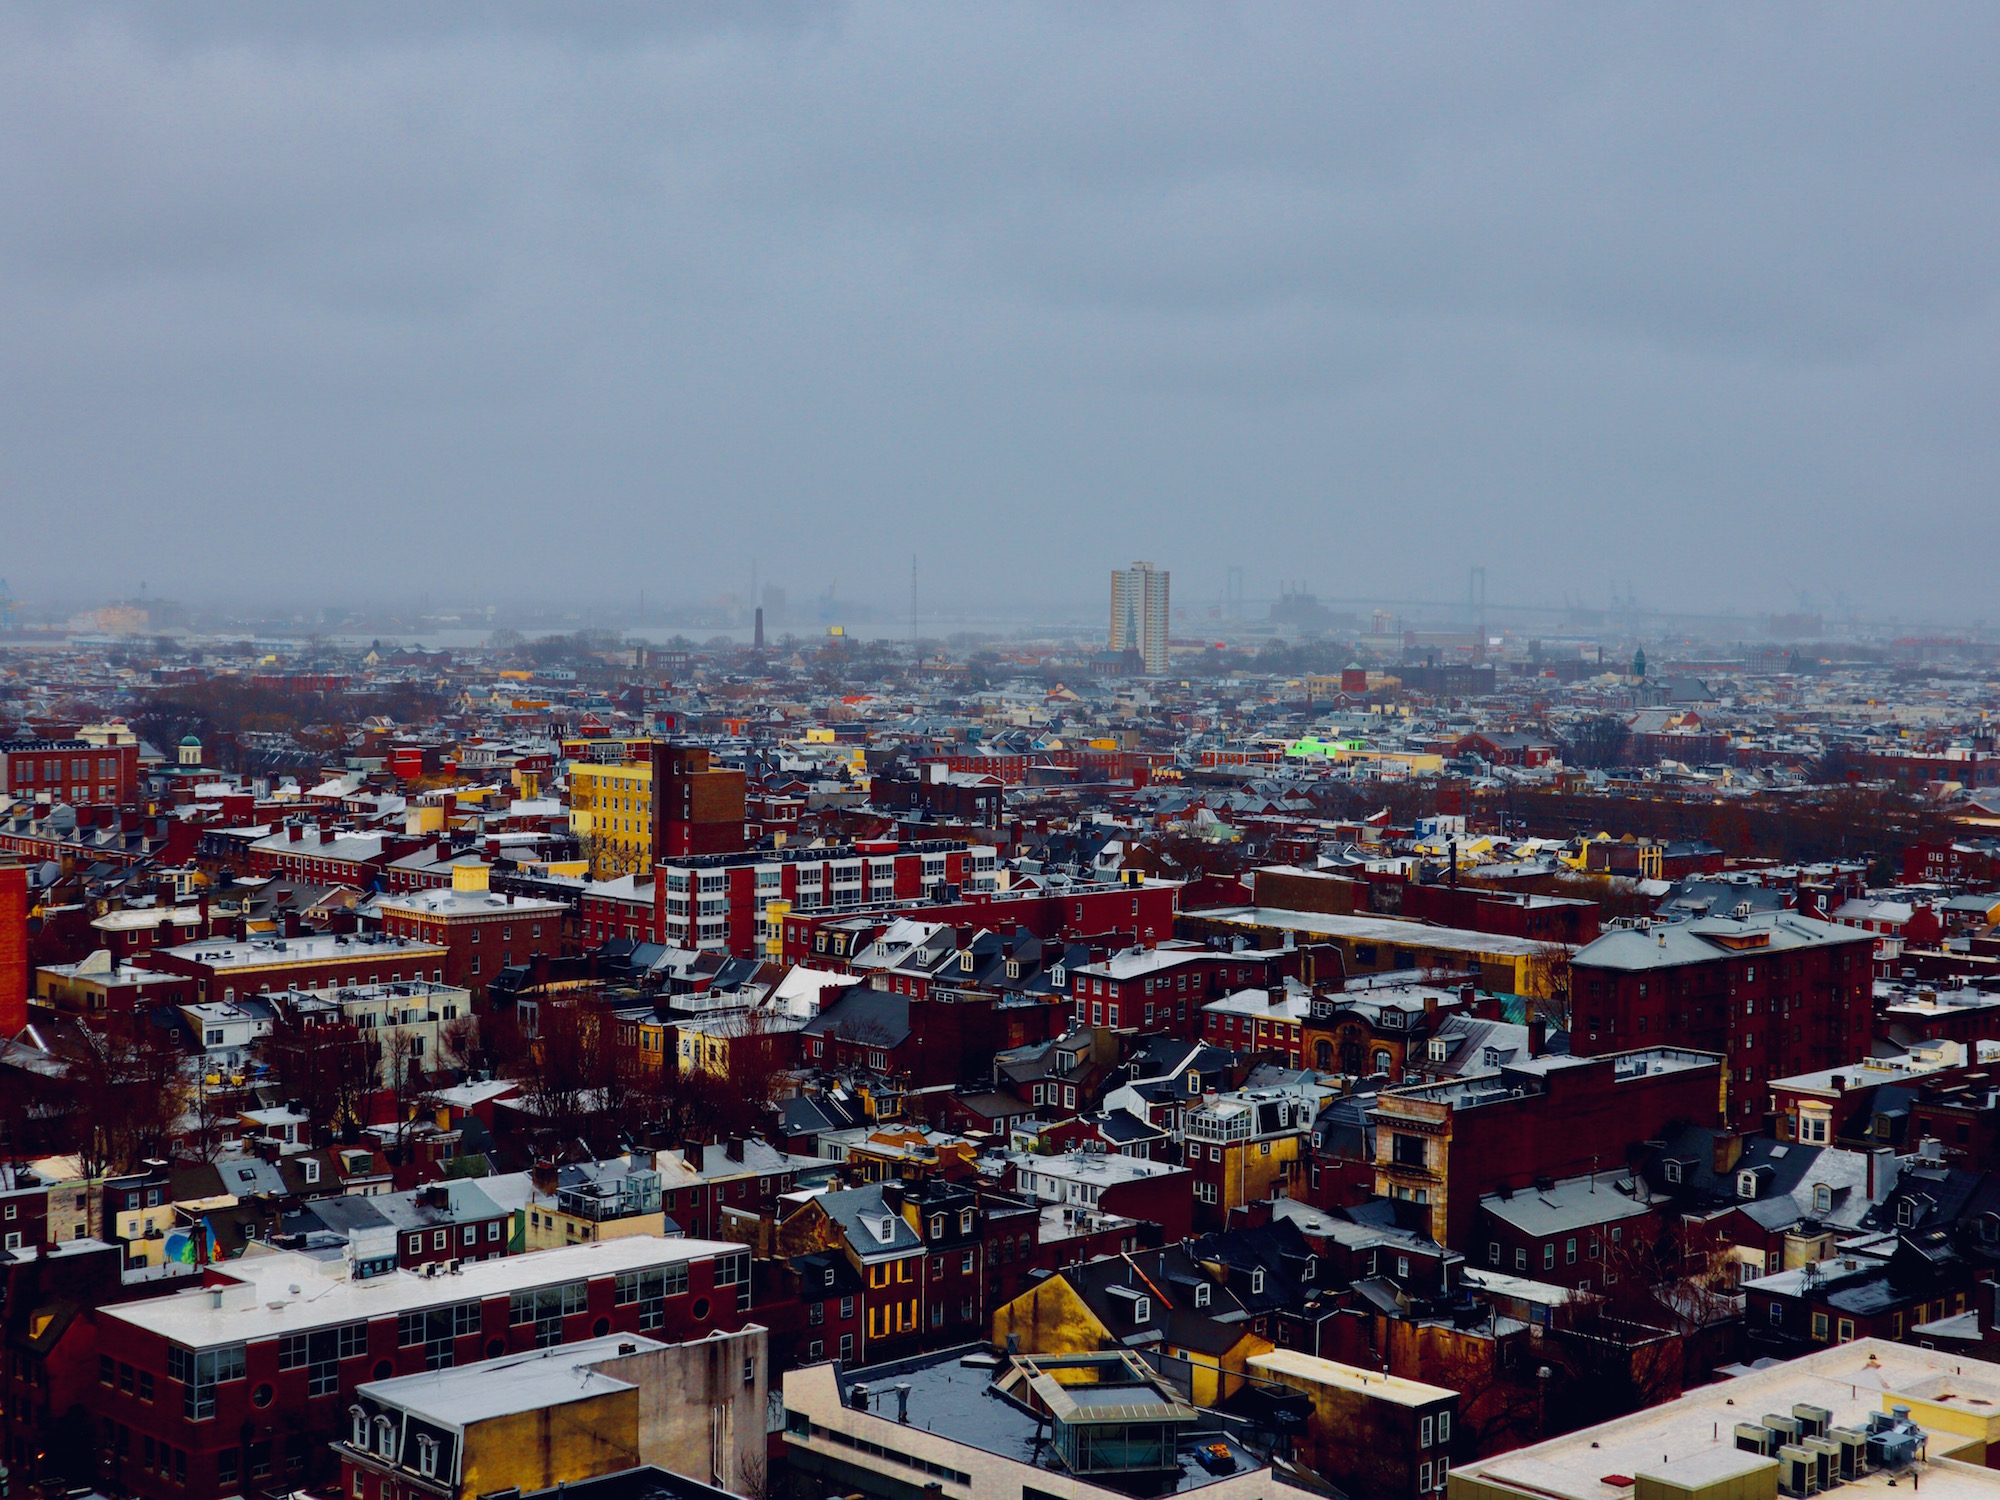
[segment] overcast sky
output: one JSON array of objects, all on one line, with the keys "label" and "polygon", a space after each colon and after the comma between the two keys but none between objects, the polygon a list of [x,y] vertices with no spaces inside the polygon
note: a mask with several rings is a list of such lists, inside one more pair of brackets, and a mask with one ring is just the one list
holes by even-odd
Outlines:
[{"label": "overcast sky", "polygon": [[1296,578],[1325,593],[1462,597],[1478,563],[1494,600],[1604,599],[1613,579],[1651,605],[1891,609],[1998,619],[2000,10],[1985,6],[1183,7],[283,4],[61,5],[0,8],[0,571],[23,597],[122,595],[364,597],[710,598],[760,575],[792,590],[906,598],[912,550],[935,600],[1098,601],[1110,567],[1144,556],[1174,570],[1176,603],[1205,611],[1238,564],[1254,597]]}]

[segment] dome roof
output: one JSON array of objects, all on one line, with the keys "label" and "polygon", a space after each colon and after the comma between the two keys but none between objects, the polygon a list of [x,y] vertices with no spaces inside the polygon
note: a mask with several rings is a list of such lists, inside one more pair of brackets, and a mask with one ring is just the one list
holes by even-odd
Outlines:
[{"label": "dome roof", "polygon": [[201,742],[197,735],[189,734],[182,738],[179,742],[180,746],[199,747]]}]

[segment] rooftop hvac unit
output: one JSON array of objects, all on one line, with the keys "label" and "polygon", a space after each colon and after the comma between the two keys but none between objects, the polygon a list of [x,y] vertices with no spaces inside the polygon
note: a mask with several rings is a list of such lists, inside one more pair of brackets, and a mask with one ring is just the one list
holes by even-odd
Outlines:
[{"label": "rooftop hvac unit", "polygon": [[1778,1487],[1781,1493],[1797,1500],[1818,1493],[1818,1457],[1793,1443],[1780,1447],[1777,1457],[1779,1468]]},{"label": "rooftop hvac unit", "polygon": [[1868,1461],[1871,1467],[1898,1470],[1909,1467],[1922,1455],[1926,1437],[1924,1431],[1910,1420],[1908,1406],[1898,1404],[1888,1413],[1870,1413],[1867,1434]]},{"label": "rooftop hvac unit", "polygon": [[1805,1435],[1798,1419],[1791,1416],[1766,1413],[1761,1420],[1764,1425],[1780,1435],[1783,1443],[1796,1444]]},{"label": "rooftop hvac unit", "polygon": [[1866,1431],[1852,1427],[1830,1427],[1826,1435],[1827,1440],[1837,1443],[1841,1449],[1841,1475],[1844,1480],[1854,1480],[1869,1472]]},{"label": "rooftop hvac unit", "polygon": [[1802,1435],[1808,1437],[1824,1437],[1832,1424],[1832,1413],[1828,1409],[1806,1403],[1796,1403],[1791,1410],[1792,1416],[1799,1422]]},{"label": "rooftop hvac unit", "polygon": [[1822,1492],[1843,1483],[1841,1446],[1827,1437],[1809,1437],[1800,1445],[1817,1459],[1817,1485]]},{"label": "rooftop hvac unit", "polygon": [[1766,1457],[1775,1457],[1780,1441],[1779,1434],[1762,1424],[1742,1422],[1735,1425],[1735,1445],[1738,1450],[1754,1453]]}]

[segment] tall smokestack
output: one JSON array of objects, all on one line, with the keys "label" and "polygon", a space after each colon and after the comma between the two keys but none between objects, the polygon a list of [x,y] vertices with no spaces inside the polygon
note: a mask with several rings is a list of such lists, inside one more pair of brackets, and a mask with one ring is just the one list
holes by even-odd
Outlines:
[{"label": "tall smokestack", "polygon": [[764,611],[761,605],[756,607],[754,614],[754,632],[753,643],[754,649],[761,651],[765,648],[764,619]]}]

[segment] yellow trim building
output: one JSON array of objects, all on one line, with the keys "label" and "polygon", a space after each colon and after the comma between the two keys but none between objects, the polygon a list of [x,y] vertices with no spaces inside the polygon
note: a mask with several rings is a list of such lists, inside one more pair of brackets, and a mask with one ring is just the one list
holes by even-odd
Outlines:
[{"label": "yellow trim building", "polygon": [[653,794],[651,761],[604,764],[584,762],[571,765],[571,830],[583,846],[592,878],[605,879],[628,873],[643,874],[650,870],[653,841]]}]

